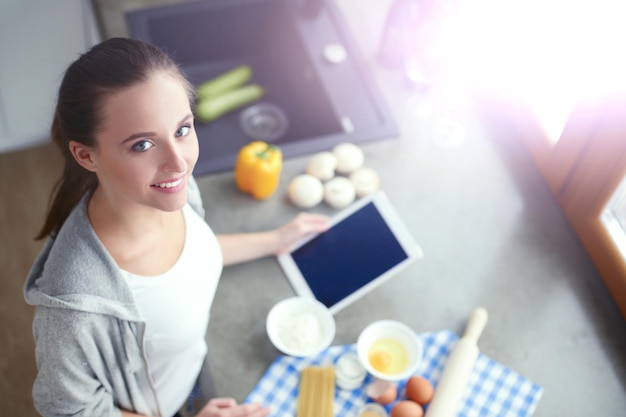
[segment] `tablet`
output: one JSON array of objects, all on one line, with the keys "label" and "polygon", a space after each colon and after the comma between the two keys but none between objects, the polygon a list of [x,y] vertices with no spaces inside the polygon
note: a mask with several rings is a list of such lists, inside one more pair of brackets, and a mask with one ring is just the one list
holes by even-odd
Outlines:
[{"label": "tablet", "polygon": [[368,196],[361,198],[331,218],[329,230],[306,238],[295,244],[287,253],[279,255],[277,259],[297,295],[314,297],[328,307],[333,315],[384,282],[401,270],[422,257],[422,251],[398,215],[384,192],[379,191]]}]

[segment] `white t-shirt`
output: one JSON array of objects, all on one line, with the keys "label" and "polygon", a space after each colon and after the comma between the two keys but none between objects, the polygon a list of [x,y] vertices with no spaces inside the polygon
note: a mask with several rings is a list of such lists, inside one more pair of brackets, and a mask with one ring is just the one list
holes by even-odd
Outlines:
[{"label": "white t-shirt", "polygon": [[163,416],[173,416],[184,403],[193,388],[205,357],[207,350],[205,337],[207,329],[210,309],[223,267],[221,248],[209,225],[187,204],[183,210],[186,228],[184,248],[178,260],[170,270],[159,276],[138,276],[122,270],[131,289],[140,313],[146,321],[145,348]]}]

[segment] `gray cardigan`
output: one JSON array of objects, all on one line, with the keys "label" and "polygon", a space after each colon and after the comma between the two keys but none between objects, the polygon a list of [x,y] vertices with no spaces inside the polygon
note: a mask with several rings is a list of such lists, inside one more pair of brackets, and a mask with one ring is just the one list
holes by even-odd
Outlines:
[{"label": "gray cardigan", "polygon": [[[87,215],[87,195],[72,212],[55,238],[48,239],[30,271],[23,289],[26,302],[36,307],[33,324],[38,372],[33,389],[34,405],[42,416],[121,416],[120,409],[151,416],[161,416],[143,344],[145,325],[140,316],[130,290],[113,259],[95,234]],[[204,211],[198,187],[192,177],[188,184],[189,204],[204,218]]]}]

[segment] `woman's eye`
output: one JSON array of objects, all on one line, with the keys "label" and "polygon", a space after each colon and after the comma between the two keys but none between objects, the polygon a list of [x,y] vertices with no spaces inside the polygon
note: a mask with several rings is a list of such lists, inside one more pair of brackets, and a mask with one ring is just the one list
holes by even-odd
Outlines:
[{"label": "woman's eye", "polygon": [[145,140],[137,142],[133,145],[131,149],[134,151],[140,152],[144,152],[154,146],[151,142]]},{"label": "woman's eye", "polygon": [[178,137],[182,137],[188,135],[191,129],[190,126],[186,125],[185,126],[181,126],[176,132],[176,136]]}]

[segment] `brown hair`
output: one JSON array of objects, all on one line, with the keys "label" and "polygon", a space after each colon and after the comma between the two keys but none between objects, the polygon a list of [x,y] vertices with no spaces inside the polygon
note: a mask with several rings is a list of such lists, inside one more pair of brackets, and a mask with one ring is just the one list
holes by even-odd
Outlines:
[{"label": "brown hair", "polygon": [[36,239],[40,239],[57,234],[72,210],[86,193],[93,191],[99,185],[96,175],[78,164],[69,150],[70,139],[91,147],[97,146],[95,137],[102,124],[101,112],[105,99],[114,93],[146,81],[156,72],[163,71],[169,72],[180,78],[188,93],[190,103],[193,103],[193,89],[176,64],[165,52],[156,47],[142,41],[125,38],[112,38],[98,44],[82,55],[68,67],[61,82],[51,132],[52,141],[58,145],[66,161],[62,176],[54,187],[44,225]]}]

